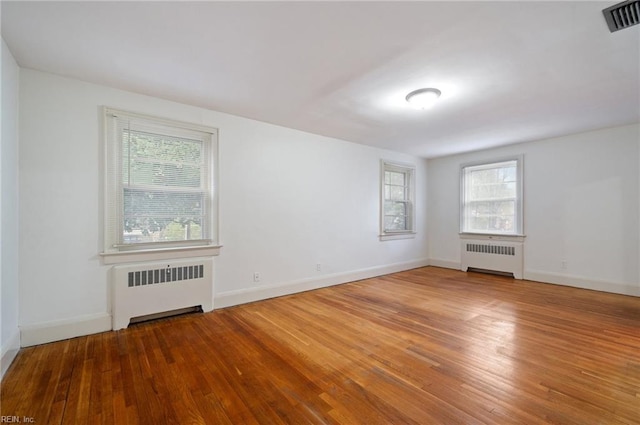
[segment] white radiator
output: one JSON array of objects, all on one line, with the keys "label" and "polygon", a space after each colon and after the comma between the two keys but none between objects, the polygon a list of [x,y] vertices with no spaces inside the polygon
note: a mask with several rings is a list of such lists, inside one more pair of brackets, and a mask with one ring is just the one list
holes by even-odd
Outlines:
[{"label": "white radiator", "polygon": [[198,306],[205,312],[213,310],[213,276],[212,272],[213,262],[211,258],[193,258],[195,259],[150,263],[140,263],[113,267],[111,271],[112,297],[112,325],[114,331],[128,326],[132,318]]},{"label": "white radiator", "polygon": [[523,279],[523,243],[498,240],[494,241],[483,239],[462,239],[461,244],[461,267],[462,271],[466,271],[470,268],[509,273],[513,274],[514,278],[519,279]]}]

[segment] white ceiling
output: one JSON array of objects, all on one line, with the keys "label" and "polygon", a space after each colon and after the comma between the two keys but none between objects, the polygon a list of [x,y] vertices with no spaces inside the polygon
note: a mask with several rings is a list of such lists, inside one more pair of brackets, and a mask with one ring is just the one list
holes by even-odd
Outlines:
[{"label": "white ceiling", "polygon": [[[610,34],[601,11],[617,1],[603,2],[254,2],[2,2],[2,35],[20,66],[220,111],[345,140],[430,157],[538,139],[640,121],[640,25]],[[435,108],[427,111],[411,109],[403,99],[408,92],[421,87],[438,87],[443,93]]]}]

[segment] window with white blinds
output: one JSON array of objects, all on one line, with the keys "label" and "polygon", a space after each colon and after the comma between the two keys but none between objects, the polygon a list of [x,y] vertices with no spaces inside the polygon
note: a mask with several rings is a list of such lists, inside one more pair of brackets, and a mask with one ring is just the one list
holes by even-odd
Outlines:
[{"label": "window with white blinds", "polygon": [[174,246],[206,245],[211,243],[215,236],[214,216],[215,206],[213,170],[217,144],[217,133],[215,129],[140,115],[111,109],[105,109],[107,137],[107,179],[106,250],[119,250]]},{"label": "window with white blinds", "polygon": [[414,197],[414,168],[411,166],[382,161],[381,202],[381,235],[390,235],[408,233],[414,232],[414,218],[415,214]]}]

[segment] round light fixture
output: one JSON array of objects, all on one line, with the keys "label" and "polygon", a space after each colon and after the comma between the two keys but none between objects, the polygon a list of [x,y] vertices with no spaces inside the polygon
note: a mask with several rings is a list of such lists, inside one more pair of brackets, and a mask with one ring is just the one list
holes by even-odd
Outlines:
[{"label": "round light fixture", "polygon": [[426,109],[432,107],[437,100],[441,96],[441,91],[435,88],[424,88],[413,91],[406,96],[406,101],[411,105],[419,109]]}]

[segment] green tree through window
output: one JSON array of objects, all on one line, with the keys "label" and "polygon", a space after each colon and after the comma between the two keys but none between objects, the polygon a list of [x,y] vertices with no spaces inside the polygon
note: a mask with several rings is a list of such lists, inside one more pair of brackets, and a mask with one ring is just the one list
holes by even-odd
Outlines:
[{"label": "green tree through window", "polygon": [[211,237],[213,202],[211,171],[211,154],[215,133],[193,129],[182,123],[171,124],[164,120],[155,121],[151,118],[116,111],[108,116],[109,132],[112,136],[110,149],[114,152],[109,156],[119,165],[112,167],[113,190],[117,193],[117,205],[111,221],[115,222],[113,246],[134,246],[138,244],[147,244],[204,241]]}]

